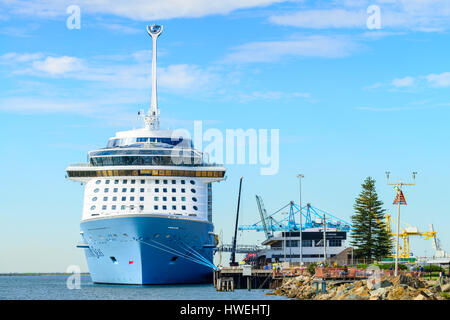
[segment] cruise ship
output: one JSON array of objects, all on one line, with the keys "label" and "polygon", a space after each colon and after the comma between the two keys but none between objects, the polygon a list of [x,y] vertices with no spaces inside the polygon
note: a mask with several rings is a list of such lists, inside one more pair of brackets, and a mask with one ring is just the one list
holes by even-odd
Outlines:
[{"label": "cruise ship", "polygon": [[207,163],[207,155],[195,149],[190,138],[175,135],[173,131],[160,129],[157,98],[156,63],[156,42],[163,29],[161,25],[150,25],[146,29],[152,40],[152,87],[150,107],[147,114],[141,114],[145,126],[140,129],[118,132],[107,143],[106,147],[88,152],[88,163],[69,165],[66,170],[68,179],[81,183],[84,187],[84,201],[80,226],[81,242],[76,246],[84,250],[91,278],[94,283],[123,284],[170,284],[203,283],[211,281],[213,265],[213,251],[217,244],[217,238],[212,221],[212,183],[224,180],[225,168],[221,165]]}]

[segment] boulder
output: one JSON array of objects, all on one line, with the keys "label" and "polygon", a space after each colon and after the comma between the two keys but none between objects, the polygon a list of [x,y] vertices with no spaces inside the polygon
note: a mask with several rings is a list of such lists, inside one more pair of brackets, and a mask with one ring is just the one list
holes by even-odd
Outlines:
[{"label": "boulder", "polygon": [[380,298],[384,299],[386,296],[388,292],[389,291],[385,288],[378,288],[378,289],[371,291],[370,294],[372,296],[378,296]]},{"label": "boulder", "polygon": [[428,297],[427,297],[421,293],[422,294],[417,295],[413,300],[428,300]]},{"label": "boulder", "polygon": [[450,292],[450,283],[446,284],[440,286],[440,290],[443,292]]}]

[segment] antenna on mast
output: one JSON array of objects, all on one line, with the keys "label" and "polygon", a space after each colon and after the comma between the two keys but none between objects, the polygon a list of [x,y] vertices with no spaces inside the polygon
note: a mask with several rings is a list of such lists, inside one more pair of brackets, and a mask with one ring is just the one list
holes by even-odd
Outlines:
[{"label": "antenna on mast", "polygon": [[148,114],[144,116],[144,120],[146,128],[153,130],[159,130],[159,112],[157,104],[157,82],[156,78],[157,50],[157,39],[163,30],[163,25],[151,25],[147,27],[147,33],[151,36],[153,44],[152,51],[152,87],[150,108]]}]

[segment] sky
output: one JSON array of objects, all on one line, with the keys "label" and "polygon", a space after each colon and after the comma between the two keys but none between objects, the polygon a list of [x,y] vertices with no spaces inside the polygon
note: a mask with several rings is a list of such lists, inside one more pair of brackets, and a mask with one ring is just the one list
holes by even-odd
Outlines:
[{"label": "sky", "polygon": [[[299,182],[295,175],[302,172],[302,201],[348,221],[354,212],[353,205],[365,178],[371,175],[376,181],[376,188],[387,212],[395,214],[394,189],[386,184],[385,171],[391,171],[391,180],[411,181],[411,172],[417,171],[416,185],[403,188],[408,206],[402,207],[402,221],[427,232],[432,223],[445,249],[450,252],[449,186],[450,90],[450,2],[443,0],[362,0],[323,1],[243,0],[65,1],[58,0],[32,1],[0,0],[0,99],[1,195],[0,272],[63,272],[71,265],[79,265],[83,271],[87,270],[82,250],[77,249],[84,187],[65,178],[65,168],[72,163],[85,162],[88,151],[106,146],[107,140],[117,132],[143,126],[137,111],[149,108],[151,87],[151,42],[144,27],[149,24],[163,24],[164,30],[158,41],[158,96],[162,128],[193,130],[193,121],[202,121],[204,130],[217,129],[224,133],[228,129],[279,129],[279,170],[274,175],[261,175],[261,164],[226,164],[227,180],[213,185],[213,218],[216,233],[222,230],[224,243],[230,243],[234,227],[239,179],[243,175],[240,224],[250,224],[260,220],[254,195],[262,196],[268,213],[272,213],[291,201],[299,200]],[[412,252],[417,256],[432,255],[431,240],[411,239]],[[252,231],[239,231],[238,242],[244,244],[259,243],[265,235]],[[74,28],[71,5],[79,6],[80,28]],[[367,23],[374,13],[370,6],[379,8],[379,25]]]}]

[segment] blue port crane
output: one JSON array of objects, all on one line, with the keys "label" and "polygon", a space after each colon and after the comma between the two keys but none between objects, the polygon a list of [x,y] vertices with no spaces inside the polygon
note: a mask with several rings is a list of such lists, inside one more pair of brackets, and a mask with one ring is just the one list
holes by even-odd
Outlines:
[{"label": "blue port crane", "polygon": [[[239,230],[247,230],[264,231],[267,239],[273,237],[273,231],[284,231],[288,232],[295,231],[299,231],[300,225],[295,221],[295,217],[301,213],[304,218],[303,226],[301,226],[302,230],[313,228],[321,228],[325,222],[327,229],[331,228],[346,232],[350,231],[352,225],[345,221],[323,210],[317,208],[308,203],[300,211],[300,206],[293,201],[291,201],[273,213],[268,215],[266,211],[261,197],[257,195],[256,199],[261,220],[251,225],[239,225]],[[287,217],[278,218],[279,213],[289,207],[289,213]]]}]

